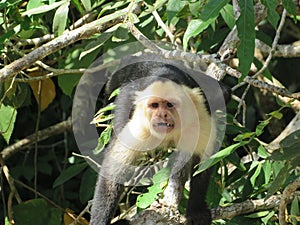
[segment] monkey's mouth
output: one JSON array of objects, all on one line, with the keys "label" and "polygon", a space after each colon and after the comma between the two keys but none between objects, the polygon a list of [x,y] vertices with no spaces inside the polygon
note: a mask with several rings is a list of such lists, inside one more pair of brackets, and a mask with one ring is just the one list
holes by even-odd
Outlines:
[{"label": "monkey's mouth", "polygon": [[173,122],[169,122],[159,121],[160,122],[156,122],[152,124],[153,127],[156,132],[163,133],[167,133],[171,131],[172,130],[173,130],[175,124]]}]

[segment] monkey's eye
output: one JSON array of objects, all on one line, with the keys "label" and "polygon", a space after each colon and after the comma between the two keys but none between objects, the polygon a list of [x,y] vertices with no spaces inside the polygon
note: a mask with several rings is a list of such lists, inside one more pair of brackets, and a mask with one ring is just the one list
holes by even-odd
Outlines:
[{"label": "monkey's eye", "polygon": [[175,107],[174,106],[174,104],[169,102],[167,104],[168,109],[169,108]]},{"label": "monkey's eye", "polygon": [[152,108],[158,108],[159,106],[159,104],[154,102],[155,103],[151,103],[150,106]]}]

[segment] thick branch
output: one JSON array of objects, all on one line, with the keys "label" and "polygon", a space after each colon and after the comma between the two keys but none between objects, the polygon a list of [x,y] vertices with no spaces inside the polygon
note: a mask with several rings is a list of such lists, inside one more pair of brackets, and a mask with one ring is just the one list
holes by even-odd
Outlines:
[{"label": "thick branch", "polygon": [[123,21],[124,17],[127,13],[127,9],[121,11],[117,11],[114,13],[103,17],[90,23],[84,25],[72,31],[66,32],[62,35],[43,45],[37,48],[31,52],[27,55],[21,58],[16,60],[10,64],[6,66],[0,70],[0,83],[9,77],[14,75],[27,68],[34,63],[39,60],[79,40],[87,38],[96,33],[99,33],[103,31],[108,27]]},{"label": "thick branch", "polygon": [[[36,141],[41,141],[46,139],[52,136],[62,133],[71,129],[71,119],[67,119],[69,120],[64,121],[52,126],[40,131],[38,131],[37,135],[35,133],[19,141],[14,144],[7,147],[3,149],[0,153],[3,159],[5,160],[12,156],[12,155],[25,148],[35,143]],[[37,140],[36,139],[37,136]]]},{"label": "thick branch", "polygon": [[[230,75],[237,78],[241,78],[242,74],[239,71],[232,68],[219,60],[213,55],[208,55],[194,54],[189,52],[185,52],[178,49],[170,51],[159,47],[152,42],[143,34],[131,23],[127,23],[128,28],[135,38],[151,51],[167,59],[178,60],[183,60],[184,62],[191,63],[191,65],[198,65],[201,69],[201,65],[214,63],[222,75],[224,71],[225,72]],[[243,80],[251,85],[271,92],[283,96],[298,99],[300,99],[300,94],[297,93],[293,94],[287,90],[271,84],[261,81],[247,75]],[[215,79],[219,80],[223,77],[219,77],[217,74],[213,74]]]},{"label": "thick branch", "polygon": [[[298,42],[295,43],[290,45],[278,45],[277,44],[276,49],[273,55],[275,57],[292,58],[296,57],[300,57],[300,46]],[[266,44],[259,40],[256,40],[256,47],[260,49],[261,53],[265,56],[269,53],[271,48]]]},{"label": "thick branch", "polygon": [[272,152],[275,150],[279,149],[280,147],[279,143],[290,134],[298,130],[299,130],[300,126],[300,112],[298,112],[295,116],[280,134],[277,138],[272,141],[268,146],[266,146],[268,150]]},{"label": "thick branch", "polygon": [[[224,207],[218,207],[212,210],[212,214],[213,220],[220,219],[230,219],[239,215],[243,215],[265,210],[273,209],[278,210],[278,206],[279,206],[282,195],[274,195],[267,199],[253,200],[248,200],[244,202],[240,203],[236,203],[230,206]],[[174,225],[185,225],[185,217],[182,215],[169,215],[169,211],[161,208],[156,208],[158,209],[151,208],[140,213],[135,216],[131,223],[135,225],[154,224],[169,225],[167,224]],[[295,192],[287,199],[287,203],[290,203],[295,197],[300,198],[300,192]]]}]

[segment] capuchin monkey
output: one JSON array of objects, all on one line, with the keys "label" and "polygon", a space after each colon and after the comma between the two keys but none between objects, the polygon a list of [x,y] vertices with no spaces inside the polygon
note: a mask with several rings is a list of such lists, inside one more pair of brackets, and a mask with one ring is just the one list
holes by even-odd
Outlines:
[{"label": "capuchin monkey", "polygon": [[[145,153],[159,149],[167,149],[174,146],[178,151],[178,155],[175,160],[171,173],[168,186],[163,199],[166,204],[177,207],[181,198],[185,180],[181,179],[186,172],[186,166],[191,171],[190,194],[186,211],[187,225],[210,225],[212,221],[210,211],[207,206],[205,199],[210,177],[209,170],[193,176],[196,166],[201,159],[209,157],[213,152],[214,144],[216,137],[216,126],[211,114],[214,109],[210,109],[208,103],[214,99],[220,98],[224,99],[223,94],[228,98],[230,94],[223,86],[210,87],[209,83],[219,83],[201,72],[197,74],[205,81],[201,86],[186,72],[173,65],[155,61],[142,61],[125,66],[114,74],[106,86],[106,93],[110,94],[121,83],[120,92],[115,102],[116,106],[113,123],[114,129],[114,134],[108,146],[105,150],[105,156],[103,160],[95,190],[91,212],[91,225],[109,225],[115,211],[124,186],[123,182],[131,176],[130,172]],[[121,220],[115,224],[129,224],[129,221]],[[208,90],[208,95],[203,89]]]}]

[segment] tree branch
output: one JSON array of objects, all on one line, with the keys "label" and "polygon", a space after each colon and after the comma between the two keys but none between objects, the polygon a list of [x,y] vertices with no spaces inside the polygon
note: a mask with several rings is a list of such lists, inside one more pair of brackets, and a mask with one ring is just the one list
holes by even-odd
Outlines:
[{"label": "tree branch", "polygon": [[[273,209],[277,211],[280,202],[283,195],[274,195],[267,199],[252,200],[248,200],[244,202],[240,203],[236,203],[229,206],[223,207],[218,207],[212,210],[212,216],[213,220],[220,219],[230,219],[239,215],[243,215],[265,210]],[[169,211],[163,208],[152,208],[143,211],[135,216],[131,221],[131,224],[138,225],[150,224],[150,225],[154,224],[169,225],[184,225],[186,220],[184,215],[178,214],[169,215]],[[293,191],[291,195],[287,197],[287,203],[291,203],[291,202],[295,197],[300,198],[300,192]]]},{"label": "tree branch", "polygon": [[131,4],[126,8],[103,17],[90,23],[84,25],[78,28],[71,31],[66,32],[62,35],[39,47],[34,50],[25,56],[21,58],[16,60],[10,64],[6,66],[0,70],[0,83],[7,79],[9,77],[13,76],[23,70],[27,68],[34,63],[55,52],[77,41],[88,38],[92,35],[98,33],[103,32],[105,29],[123,21],[130,9],[133,8]]},{"label": "tree branch", "polygon": [[[298,177],[284,189],[281,199],[279,209],[279,221],[280,225],[286,225],[286,207],[290,200],[294,198],[294,197],[293,193],[300,187],[300,177]],[[293,197],[291,197],[292,195]]]},{"label": "tree branch", "polygon": [[[62,133],[66,131],[71,130],[71,119],[69,118],[68,120],[64,121],[52,126],[42,130],[38,131],[37,134],[32,134],[25,138],[3,149],[0,153],[1,157],[5,160],[12,156],[12,155],[25,148],[35,143],[36,141],[41,141],[46,139],[52,136]],[[37,140],[36,139],[37,136]]]}]

